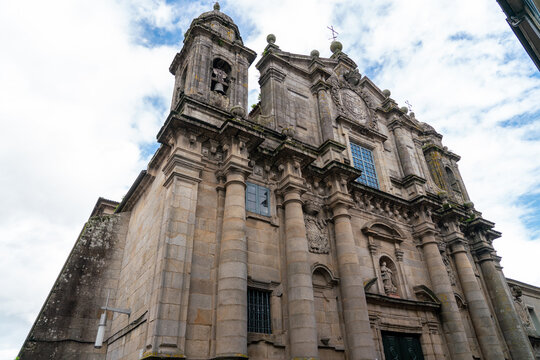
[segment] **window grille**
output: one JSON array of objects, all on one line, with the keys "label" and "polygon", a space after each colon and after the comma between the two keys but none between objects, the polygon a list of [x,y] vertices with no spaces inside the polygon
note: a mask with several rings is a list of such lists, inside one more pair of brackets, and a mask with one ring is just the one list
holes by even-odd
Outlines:
[{"label": "window grille", "polygon": [[248,332],[262,333],[271,334],[270,298],[270,292],[262,290],[248,288]]},{"label": "window grille", "polygon": [[374,158],[371,150],[369,150],[357,144],[351,143],[351,151],[353,159],[353,166],[356,168],[362,170],[362,175],[355,180],[366,185],[374,188],[379,189],[379,185],[374,162]]},{"label": "window grille", "polygon": [[252,212],[266,216],[270,216],[270,189],[251,183],[247,183],[246,190],[246,210]]}]

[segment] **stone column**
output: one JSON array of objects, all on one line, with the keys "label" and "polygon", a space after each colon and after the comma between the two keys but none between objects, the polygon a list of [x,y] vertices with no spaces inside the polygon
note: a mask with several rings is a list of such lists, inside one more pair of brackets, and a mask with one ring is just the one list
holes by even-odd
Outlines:
[{"label": "stone column", "polygon": [[507,345],[513,359],[527,360],[535,358],[527,335],[515,310],[512,299],[502,274],[497,267],[491,253],[491,248],[480,249],[478,256],[483,277],[499,324]]},{"label": "stone column", "polygon": [[285,211],[285,227],[287,274],[287,295],[289,319],[289,331],[290,355],[292,359],[318,359],[317,331],[314,307],[314,301],[311,269],[308,260],[308,246],[300,193],[299,189],[293,188],[285,190],[283,204]]},{"label": "stone column", "polygon": [[355,247],[354,237],[347,204],[343,202],[333,203],[333,216],[335,228],[335,238],[340,279],[340,286],[343,310],[343,316],[345,324],[346,342],[348,353],[348,358],[360,360],[371,360],[375,358],[375,348],[373,340],[373,334],[370,325],[366,299],[363,284],[358,258]]},{"label": "stone column", "polygon": [[225,195],[225,201],[218,274],[216,341],[216,359],[238,359],[247,358],[247,248],[245,232],[245,177],[243,172],[233,168],[228,170],[226,174]]},{"label": "stone column", "polygon": [[434,235],[434,230],[426,229],[421,233],[423,253],[430,277],[433,290],[441,302],[441,313],[443,330],[447,341],[452,360],[471,360],[472,356],[467,337],[462,321],[461,315],[459,311],[448,275],[447,271],[440,253],[438,243]]},{"label": "stone column", "polygon": [[469,310],[470,315],[483,356],[487,359],[497,359],[504,360],[504,356],[503,351],[495,330],[495,325],[491,316],[490,310],[483,293],[479,285],[471,263],[467,255],[465,247],[461,241],[453,242],[452,249],[456,268]]}]

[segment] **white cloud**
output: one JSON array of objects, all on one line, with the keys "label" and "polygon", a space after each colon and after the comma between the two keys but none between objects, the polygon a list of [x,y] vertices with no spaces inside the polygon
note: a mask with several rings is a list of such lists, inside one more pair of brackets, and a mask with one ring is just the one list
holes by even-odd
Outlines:
[{"label": "white cloud", "polygon": [[[2,203],[0,210],[0,251],[4,256],[0,265],[1,285],[5,290],[0,298],[0,322],[14,330],[0,338],[0,358],[15,356],[98,196],[120,199],[147,161],[139,151],[142,145],[152,142],[166,115],[161,109],[152,107],[147,97],[159,97],[169,104],[173,81],[167,67],[180,47],[181,36],[195,15],[212,8],[207,2],[184,2],[176,4],[160,0],[127,2],[58,0],[54,2],[26,1],[0,2],[0,148],[0,188]],[[330,32],[326,27],[334,24],[347,54],[358,63],[361,74],[369,70],[373,81],[383,89],[388,87],[401,106],[407,98],[412,103],[418,119],[430,123],[445,135],[444,143],[463,157],[460,166],[468,191],[477,208],[503,232],[503,238],[495,242],[507,276],[540,285],[540,275],[530,270],[540,246],[522,220],[531,211],[518,199],[539,189],[540,128],[536,120],[520,128],[500,127],[500,123],[517,115],[540,112],[540,77],[506,23],[497,3],[492,1],[381,1],[376,3],[361,1],[286,1],[258,2],[238,0],[222,2],[222,10],[233,17],[239,25],[246,45],[259,53],[265,48],[267,33],[274,33],[281,50],[306,54],[317,48],[323,56],[329,56]],[[177,47],[146,47],[140,45],[141,22],[178,34]],[[258,89],[257,72],[253,66],[250,71],[250,90]],[[458,41],[449,41],[456,34],[465,38]],[[241,24],[253,30],[248,34]]]}]

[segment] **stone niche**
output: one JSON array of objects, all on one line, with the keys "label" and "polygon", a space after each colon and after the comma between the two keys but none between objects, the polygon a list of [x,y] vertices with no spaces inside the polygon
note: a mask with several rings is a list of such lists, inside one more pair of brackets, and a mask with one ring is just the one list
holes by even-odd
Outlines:
[{"label": "stone niche", "polygon": [[338,309],[338,291],[337,287],[338,281],[334,278],[329,270],[324,265],[315,265],[313,272],[313,287],[315,306],[315,313],[317,325],[317,330],[318,344],[320,348],[336,351],[343,354],[344,349],[343,338],[341,330],[341,320],[340,313]]}]

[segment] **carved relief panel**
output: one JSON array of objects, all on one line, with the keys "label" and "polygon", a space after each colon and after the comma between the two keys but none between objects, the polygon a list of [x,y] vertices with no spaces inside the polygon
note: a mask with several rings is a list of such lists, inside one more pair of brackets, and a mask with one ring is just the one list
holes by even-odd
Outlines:
[{"label": "carved relief panel", "polygon": [[327,221],[320,214],[320,205],[309,201],[305,206],[304,217],[309,250],[310,252],[320,254],[328,254],[330,250],[329,239],[327,227]]}]

